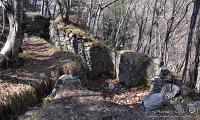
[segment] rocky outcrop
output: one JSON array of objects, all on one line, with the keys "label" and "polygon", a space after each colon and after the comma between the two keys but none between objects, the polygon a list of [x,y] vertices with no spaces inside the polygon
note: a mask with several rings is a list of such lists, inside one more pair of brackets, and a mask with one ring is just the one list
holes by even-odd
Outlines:
[{"label": "rocky outcrop", "polygon": [[65,51],[69,51],[80,56],[81,57],[83,62],[87,65],[89,69],[88,76],[92,78],[103,74],[110,75],[112,75],[114,72],[114,65],[112,59],[112,52],[107,46],[102,44],[95,41],[90,40],[90,39],[80,35],[72,33],[72,31],[63,29],[64,26],[60,26],[56,23],[52,21],[51,23],[50,30],[50,42],[56,46],[57,47]]},{"label": "rocky outcrop", "polygon": [[176,94],[180,92],[180,90],[179,86],[181,85],[180,81],[176,80],[175,75],[174,76],[170,70],[169,72],[169,69],[165,67],[162,67],[158,69],[156,73],[156,77],[154,77],[150,83],[150,92],[153,93],[158,93],[162,91],[160,90],[165,90],[163,91],[167,90],[167,92],[171,92],[169,91],[176,93]]},{"label": "rocky outcrop", "polygon": [[120,81],[121,82],[125,83],[125,85],[132,87],[133,87],[141,85],[145,85],[149,82],[146,80],[149,80],[153,78],[154,75],[155,77],[155,67],[151,58],[147,56],[136,52],[128,51],[129,52],[124,52],[119,55],[120,58],[116,61],[118,61],[120,62],[117,62],[116,67],[117,71],[117,75]]},{"label": "rocky outcrop", "polygon": [[50,19],[45,17],[41,15],[33,14],[26,14],[25,23],[26,27],[25,25],[25,33],[30,36],[30,35],[39,36],[37,37],[47,38],[48,40],[49,36],[49,33]]},{"label": "rocky outcrop", "polygon": [[93,44],[90,48],[90,53],[91,67],[91,71],[93,76],[96,76],[104,74],[108,75],[112,75],[114,72],[114,63],[113,65],[111,50],[110,51],[108,47],[107,47],[102,44],[98,43],[99,44]]},{"label": "rocky outcrop", "polygon": [[102,75],[110,75],[115,76],[122,82],[131,87],[142,85],[146,85],[150,80],[156,76],[156,72],[159,68],[160,62],[159,60],[155,60],[143,54],[132,51],[113,51],[108,47],[102,43],[98,42],[99,41],[90,40],[90,38],[77,34],[73,33],[70,29],[64,29],[66,26],[58,24],[54,22],[51,22],[50,31],[50,39],[51,43],[55,45],[57,47],[65,51],[69,51],[78,55],[82,58],[82,62],[86,64],[88,68],[88,77],[92,77],[91,78]]}]

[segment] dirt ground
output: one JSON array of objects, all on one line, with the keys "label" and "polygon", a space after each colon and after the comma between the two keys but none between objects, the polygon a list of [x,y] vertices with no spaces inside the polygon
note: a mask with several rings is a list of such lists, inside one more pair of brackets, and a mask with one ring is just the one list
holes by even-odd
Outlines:
[{"label": "dirt ground", "polygon": [[[110,79],[104,78],[99,78],[97,79],[88,81],[87,85],[82,89],[67,90],[63,93],[64,97],[57,97],[51,100],[46,103],[41,107],[34,111],[32,111],[32,115],[28,116],[24,115],[18,120],[186,120],[191,118],[187,118],[183,115],[175,116],[175,114],[162,114],[155,111],[146,111],[140,102],[140,100],[144,95],[148,93],[148,87],[141,87],[129,89],[124,86],[119,84],[117,80]],[[120,86],[116,86],[116,89],[111,89],[107,86],[112,83]],[[166,108],[160,110],[166,111]],[[168,111],[173,109],[167,108]],[[198,120],[196,119],[193,118],[194,120]]]},{"label": "dirt ground", "polygon": [[[50,74],[50,67],[59,59],[64,56],[63,52],[57,50],[45,41],[39,38],[33,37],[24,39],[23,46],[24,51],[21,55],[23,62],[22,66],[20,66],[8,69],[0,70],[0,105],[4,107],[0,107],[1,116],[6,115],[18,120],[153,120],[151,119],[158,120],[162,119],[169,120],[175,120],[192,119],[181,116],[176,116],[167,114],[167,117],[163,117],[163,113],[159,118],[159,115],[161,115],[154,111],[146,111],[140,102],[140,100],[144,95],[148,94],[148,87],[143,86],[135,88],[127,88],[119,83],[119,81],[114,79],[102,76],[98,78],[86,81],[83,82],[83,88],[85,89],[66,91],[71,94],[64,97],[55,99],[51,99],[47,97],[44,104],[38,107],[32,107],[27,111],[23,114],[18,117],[17,118],[18,114],[35,103],[43,95],[49,92],[52,82]],[[195,120],[198,120],[198,118],[191,118]],[[4,118],[0,118],[0,120],[4,120]],[[1,42],[0,45],[4,45]]]}]

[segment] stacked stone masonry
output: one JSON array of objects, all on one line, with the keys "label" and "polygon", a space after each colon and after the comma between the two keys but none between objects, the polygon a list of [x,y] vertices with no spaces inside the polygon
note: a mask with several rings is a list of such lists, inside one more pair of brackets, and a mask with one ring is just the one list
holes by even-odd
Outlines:
[{"label": "stacked stone masonry", "polygon": [[112,75],[116,77],[122,82],[123,82],[128,86],[132,86],[132,87],[148,83],[145,80],[153,78],[155,74],[156,70],[155,71],[156,66],[153,61],[152,59],[145,55],[140,54],[133,51],[114,51],[105,45],[99,42],[93,41],[88,38],[86,38],[83,36],[77,34],[73,34],[70,30],[65,30],[63,26],[62,25],[58,25],[54,22],[51,22],[50,29],[50,42],[60,49],[65,51],[69,51],[79,55],[82,59],[82,60],[88,67],[88,76],[93,77],[104,74],[108,75]]}]

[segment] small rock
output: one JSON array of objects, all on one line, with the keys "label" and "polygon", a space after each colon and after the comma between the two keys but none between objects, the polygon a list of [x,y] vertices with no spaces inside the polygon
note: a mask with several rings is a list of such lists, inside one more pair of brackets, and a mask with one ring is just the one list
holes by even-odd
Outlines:
[{"label": "small rock", "polygon": [[155,77],[151,85],[150,86],[150,93],[160,93],[161,90],[164,84],[165,84],[163,80],[159,77]]},{"label": "small rock", "polygon": [[71,109],[73,107],[69,106],[65,106],[66,109]]},{"label": "small rock", "polygon": [[161,105],[164,100],[165,99],[164,94],[160,93],[153,93],[155,94],[150,94],[143,97],[142,101],[145,108],[149,110],[151,110],[155,109],[159,106]]},{"label": "small rock", "polygon": [[159,75],[160,78],[162,79],[166,77],[169,73],[169,72],[168,68],[164,67],[162,68],[160,68]]},{"label": "small rock", "polygon": [[108,89],[113,90],[115,87],[116,86],[112,83],[110,83],[108,87]]},{"label": "small rock", "polygon": [[166,85],[162,87],[161,94],[162,92],[165,96],[165,98],[169,99],[175,97],[180,91],[180,87],[176,86],[178,85],[170,84],[169,83],[167,84]]},{"label": "small rock", "polygon": [[176,103],[175,105],[174,103],[174,107],[178,112],[179,113],[184,113],[185,111],[182,105],[178,103]]},{"label": "small rock", "polygon": [[194,106],[200,105],[200,101],[191,101],[190,104],[192,104]]},{"label": "small rock", "polygon": [[103,117],[102,120],[114,120],[116,119],[112,116],[106,116],[108,117]]},{"label": "small rock", "polygon": [[34,114],[35,110],[32,110],[25,113],[25,115],[26,117],[30,117]]},{"label": "small rock", "polygon": [[62,75],[59,79],[60,80],[64,80],[62,81],[74,79],[71,75]]},{"label": "small rock", "polygon": [[135,107],[133,106],[127,106],[132,109]]},{"label": "small rock", "polygon": [[126,95],[125,100],[131,100],[132,98],[132,96],[127,96]]}]

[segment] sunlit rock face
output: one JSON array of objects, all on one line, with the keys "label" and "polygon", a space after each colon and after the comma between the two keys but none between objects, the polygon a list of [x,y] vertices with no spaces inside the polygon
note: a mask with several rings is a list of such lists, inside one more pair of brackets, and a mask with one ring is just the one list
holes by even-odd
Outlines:
[{"label": "sunlit rock face", "polygon": [[78,77],[79,78],[85,79],[86,75],[88,69],[86,64],[83,61],[81,57],[73,53],[69,52],[63,52],[63,58],[59,58],[57,63],[53,65],[50,69],[51,69],[51,76],[53,76],[53,79],[56,80],[62,75],[65,74],[67,74]]},{"label": "sunlit rock face", "polygon": [[81,80],[74,76],[68,74],[64,74],[66,75],[63,75],[59,78],[55,84],[54,89],[52,91],[51,96],[55,98],[55,99],[60,98],[67,96],[69,96],[74,91],[82,89]]}]

